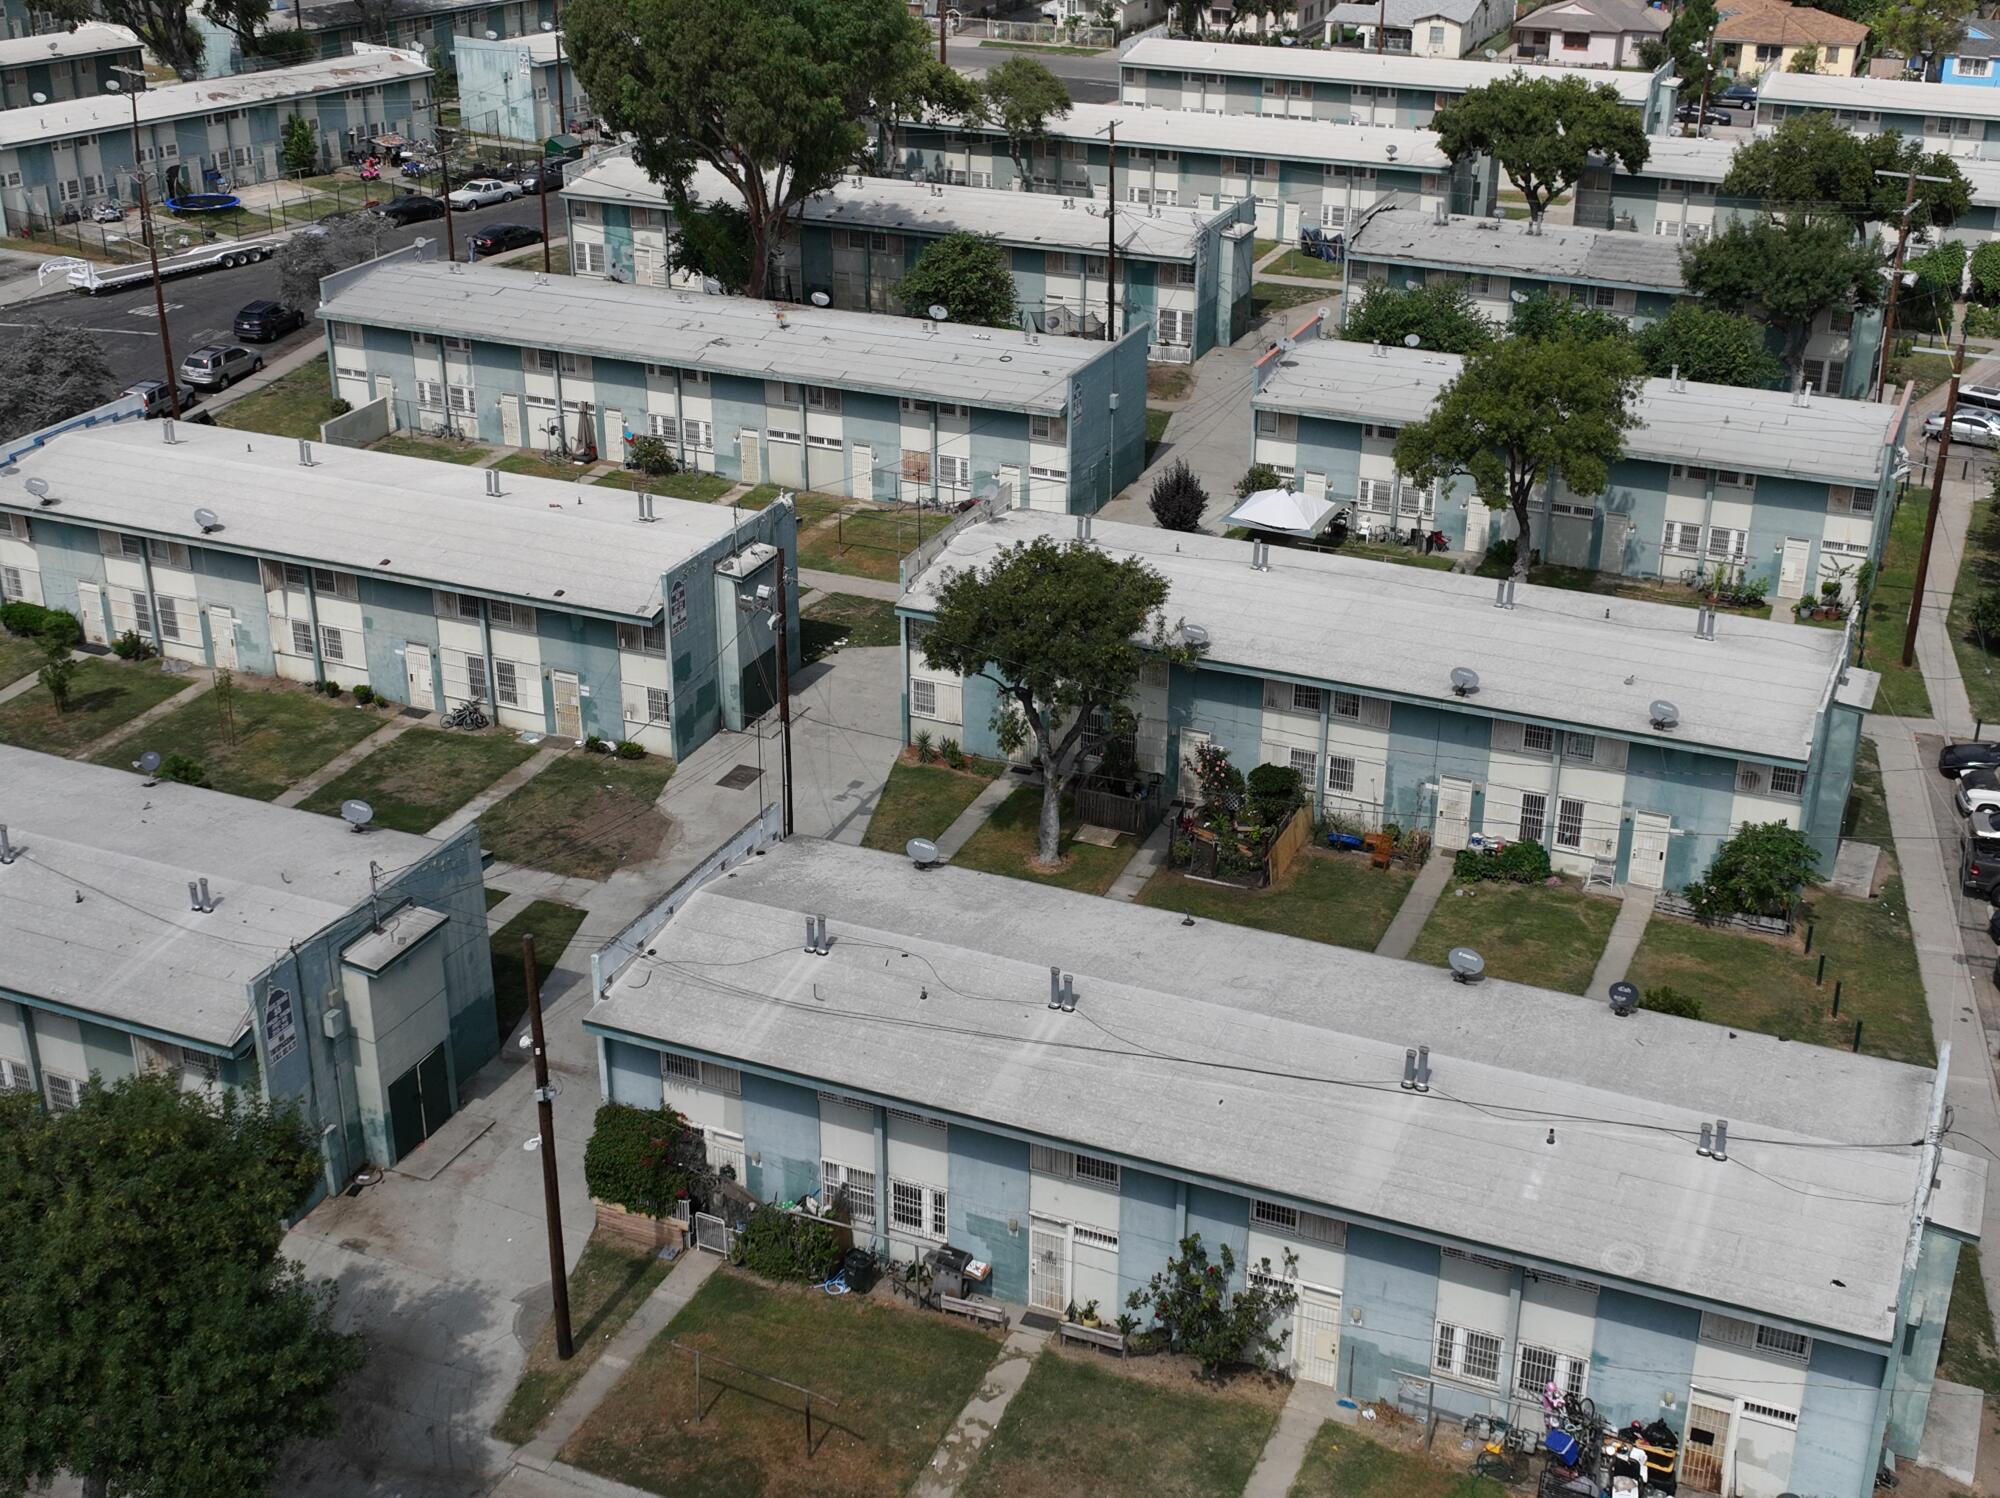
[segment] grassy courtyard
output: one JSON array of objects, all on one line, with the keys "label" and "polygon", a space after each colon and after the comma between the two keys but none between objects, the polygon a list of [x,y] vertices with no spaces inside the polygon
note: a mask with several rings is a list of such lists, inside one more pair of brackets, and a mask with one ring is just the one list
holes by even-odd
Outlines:
[{"label": "grassy courtyard", "polygon": [[112,659],[90,658],[78,663],[72,680],[68,710],[58,714],[46,689],[39,684],[0,706],[0,742],[67,756],[126,724],[144,712],[191,686],[194,678],[184,674],[170,675],[161,671],[157,661],[130,665]]},{"label": "grassy courtyard", "polygon": [[1070,806],[1063,807],[1058,869],[1042,873],[1028,863],[1036,855],[1043,793],[1041,787],[1024,785],[1014,790],[951,860],[953,865],[1099,895],[1106,892],[1130,860],[1134,850],[1128,838],[1108,849],[1074,841],[1077,824]]},{"label": "grassy courtyard", "polygon": [[808,664],[843,646],[862,647],[896,646],[901,640],[894,602],[844,594],[828,594],[808,606],[800,616],[801,649]]},{"label": "grassy courtyard", "polygon": [[215,689],[186,702],[135,735],[112,745],[93,756],[95,763],[126,768],[142,749],[187,757],[200,764],[214,790],[269,801],[381,727],[389,720],[383,714],[337,703],[293,685],[256,689],[239,684],[227,696]]},{"label": "grassy courtyard", "polygon": [[342,801],[353,797],[368,802],[375,812],[374,824],[401,831],[426,832],[535,752],[508,732],[469,733],[413,727],[339,776],[301,803],[304,810],[335,815]]},{"label": "grassy courtyard", "polygon": [[1097,1498],[1200,1498],[1241,1493],[1276,1420],[1275,1402],[1197,1388],[1186,1376],[1169,1379],[1157,1363],[1141,1374],[1047,1350],[1037,1360],[959,1492],[966,1498],[1019,1498],[1023,1495],[1090,1494]]},{"label": "grassy courtyard", "polygon": [[266,433],[283,437],[319,440],[321,424],[333,417],[333,397],[324,363],[308,363],[250,394],[214,410],[214,422],[220,427]]},{"label": "grassy courtyard", "polygon": [[47,658],[47,651],[39,641],[0,631],[0,686],[4,686],[38,671]]},{"label": "grassy courtyard", "polygon": [[[638,1359],[560,1452],[563,1461],[655,1493],[730,1498],[834,1498],[903,1492],[915,1480],[961,1407],[979,1386],[999,1347],[996,1338],[932,1315],[850,1297],[835,1300],[806,1287],[773,1287],[727,1270],[713,1276]],[[837,1401],[837,1410],[814,1401],[814,1450],[805,1454],[803,1396],[779,1384],[706,1360],[701,1373],[702,1420],[693,1420],[694,1383],[690,1356],[669,1346],[675,1341]]]},{"label": "grassy courtyard", "polygon": [[1308,255],[1298,248],[1289,249],[1275,261],[1263,267],[1261,274],[1299,277],[1338,283],[1343,273],[1340,264]]},{"label": "grassy courtyard", "polygon": [[1484,881],[1467,884],[1452,880],[1418,937],[1411,958],[1443,966],[1452,947],[1467,946],[1481,953],[1488,976],[1579,994],[1585,990],[1606,943],[1619,906],[1616,900],[1587,896],[1574,889]]},{"label": "grassy courtyard", "polygon": [[480,816],[483,847],[500,860],[571,876],[600,879],[631,862],[656,855],[671,825],[653,803],[676,769],[673,761],[656,754],[635,762],[580,752],[565,755]]},{"label": "grassy courtyard", "polygon": [[[1906,669],[1900,662],[1915,577],[1914,573],[1929,505],[1928,491],[1906,488],[1886,540],[1880,571],[1875,579],[1866,626],[1865,652],[1861,664],[1882,674],[1874,711],[1885,715],[1927,717],[1932,714],[1927,689],[1916,663]],[[1976,673],[1966,672],[1967,695],[1975,692]]]},{"label": "grassy courtyard", "polygon": [[1193,916],[1373,952],[1406,895],[1415,876],[1404,869],[1376,870],[1361,853],[1336,853],[1305,849],[1287,872],[1264,891],[1250,890],[1193,880],[1178,872],[1164,871],[1152,876],[1138,898],[1142,904]]},{"label": "grassy courtyard", "polygon": [[1872,844],[1891,854],[1894,850],[1892,829],[1888,813],[1877,748],[1873,740],[1863,737],[1858,744],[1854,779],[1842,826],[1843,836]]},{"label": "grassy courtyard", "polygon": [[488,449],[475,441],[426,436],[408,433],[393,433],[371,444],[370,450],[399,456],[412,457],[458,465],[472,465],[487,455]]},{"label": "grassy courtyard", "polygon": [[544,1421],[593,1363],[597,1356],[664,1279],[670,1266],[652,1255],[632,1252],[592,1237],[567,1277],[575,1354],[566,1363],[557,1356],[553,1321],[544,1326],[531,1350],[508,1403],[494,1427],[494,1436],[515,1446],[531,1440]]},{"label": "grassy courtyard", "polygon": [[582,464],[544,456],[536,452],[516,451],[491,466],[503,473],[565,481],[579,481],[587,469]]},{"label": "grassy courtyard", "polygon": [[1271,313],[1308,305],[1327,305],[1340,294],[1338,285],[1310,286],[1263,281],[1253,282],[1252,293],[1252,318],[1263,318]]},{"label": "grassy courtyard", "polygon": [[989,782],[987,777],[942,766],[918,764],[900,760],[892,766],[863,838],[863,846],[884,851],[901,853],[910,839],[921,837],[935,840],[977,797]]},{"label": "grassy courtyard", "polygon": [[527,1012],[527,995],[523,937],[534,936],[539,981],[546,986],[549,971],[555,966],[586,916],[580,907],[553,901],[535,900],[500,928],[490,939],[495,992],[496,1027],[503,1044]]},{"label": "grassy courtyard", "polygon": [[[900,508],[853,511],[808,533],[805,528],[811,518],[800,509],[799,567],[892,581],[898,578],[900,558],[919,544],[920,517],[914,508]],[[948,518],[927,510],[921,517],[921,535],[928,536],[943,528]]]},{"label": "grassy courtyard", "polygon": [[662,476],[648,476],[625,468],[595,480],[596,487],[626,490],[643,489],[656,495],[701,502],[712,502],[719,499],[736,486],[734,481],[718,474],[684,471]]},{"label": "grassy courtyard", "polygon": [[1497,1481],[1446,1468],[1418,1453],[1402,1451],[1374,1442],[1353,1429],[1329,1421],[1321,1425],[1289,1493],[1289,1498],[1507,1498],[1508,1489]]}]

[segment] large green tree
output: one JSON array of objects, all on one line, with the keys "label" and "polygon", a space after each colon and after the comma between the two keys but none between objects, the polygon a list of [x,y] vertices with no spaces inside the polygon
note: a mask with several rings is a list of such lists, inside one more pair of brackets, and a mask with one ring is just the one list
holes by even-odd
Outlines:
[{"label": "large green tree", "polygon": [[740,288],[750,280],[749,217],[742,205],[719,200],[705,203],[683,197],[673,198],[674,227],[668,245],[668,259],[675,270],[710,277],[727,288]]},{"label": "large green tree", "polygon": [[7,357],[0,361],[0,439],[19,436],[76,416],[108,400],[117,387],[100,339],[86,328],[65,320],[29,315],[9,332]]},{"label": "large green tree", "polygon": [[1543,485],[1556,476],[1576,495],[1597,494],[1607,485],[1610,466],[1622,456],[1624,433],[1633,425],[1641,367],[1629,340],[1567,337],[1545,340],[1516,336],[1470,356],[1421,420],[1406,425],[1395,440],[1396,468],[1420,484],[1447,481],[1461,472],[1472,475],[1478,497],[1491,507],[1511,510],[1519,530],[1515,575],[1526,575],[1531,557],[1531,502]]},{"label": "large green tree", "polygon": [[1774,212],[1835,214],[1845,219],[1857,237],[1865,237],[1874,223],[1893,226],[1901,219],[1912,173],[1942,181],[1916,181],[1911,233],[1947,226],[1970,209],[1969,185],[1955,162],[1946,154],[1926,151],[1921,140],[1908,140],[1898,134],[1856,135],[1822,111],[1790,116],[1770,137],[1745,142],[1735,152],[1721,189],[1724,195],[1761,201]]},{"label": "large green tree", "polygon": [[1059,861],[1061,801],[1080,769],[1084,733],[1097,713],[1115,711],[1131,696],[1147,654],[1146,635],[1150,629],[1155,649],[1169,649],[1159,612],[1167,600],[1168,584],[1160,573],[1136,557],[1120,557],[1084,541],[1060,544],[1046,536],[1003,549],[984,569],[950,572],[938,592],[933,621],[922,636],[925,661],[931,668],[987,680],[999,691],[994,726],[1004,747],[1034,742],[1044,772],[1044,793],[1039,826],[1038,857],[1047,866]]},{"label": "large green tree", "polygon": [[1514,305],[1507,329],[1508,335],[1541,341],[1610,339],[1621,341],[1629,338],[1630,330],[1625,321],[1610,311],[1586,305],[1581,299],[1536,291]]},{"label": "large green tree", "polygon": [[1713,55],[1713,34],[1721,19],[1715,0],[1684,0],[1670,22],[1663,36],[1664,47],[1680,80],[1680,98],[1696,103],[1714,85],[1718,70]]},{"label": "large green tree", "polygon": [[74,23],[101,20],[131,28],[154,58],[187,79],[200,73],[205,46],[193,20],[197,13],[243,39],[247,51],[271,12],[270,0],[201,0],[197,7],[182,0],[48,0],[42,7],[59,20]]},{"label": "large green tree", "polygon": [[1489,345],[1497,335],[1493,324],[1479,313],[1465,285],[1456,282],[1395,289],[1382,282],[1368,282],[1359,300],[1351,307],[1341,336],[1346,340],[1402,347],[1413,334],[1421,348],[1464,355]]},{"label": "large green tree", "polygon": [[1009,328],[1018,322],[1010,252],[993,237],[969,233],[949,234],[927,246],[899,283],[895,291],[907,315],[924,316],[931,305],[942,305],[953,322]]},{"label": "large green tree", "polygon": [[339,1421],[338,1386],[363,1360],[360,1339],[332,1329],[332,1286],[311,1284],[281,1254],[284,1218],[304,1204],[322,1168],[314,1137],[297,1115],[229,1096],[218,1103],[155,1074],[87,1088],[76,1111],[51,1115],[31,1095],[0,1095],[0,1259],[7,1283],[0,1295],[0,1494],[22,1495],[66,1472],[82,1478],[85,1494],[263,1496],[288,1443],[333,1432]]},{"label": "large green tree", "polygon": [[1651,376],[1665,378],[1673,374],[1697,382],[1766,389],[1781,379],[1782,367],[1766,346],[1764,326],[1752,319],[1696,303],[1683,303],[1639,332],[1634,343]]},{"label": "large green tree", "polygon": [[1872,21],[1872,43],[1880,50],[1924,59],[1926,76],[1933,76],[1942,58],[1955,48],[1964,33],[1966,23],[1976,10],[1975,0],[1891,0],[1878,9]]},{"label": "large green tree", "polygon": [[732,184],[746,207],[750,274],[741,291],[763,295],[773,250],[807,197],[826,188],[861,158],[868,145],[867,123],[932,92],[963,96],[932,57],[925,27],[899,0],[572,0],[563,12],[567,49],[582,87],[614,129],[633,135],[635,160],[678,201],[686,199],[694,168],[706,161]]},{"label": "large green tree", "polygon": [[1044,137],[1049,121],[1068,115],[1072,102],[1067,86],[1042,63],[1027,57],[1012,57],[992,69],[979,84],[980,113],[1004,131],[1010,156],[1024,185],[1031,175],[1028,162],[1031,146]]},{"label": "large green tree", "polygon": [[1875,306],[1884,292],[1881,250],[1872,242],[1857,241],[1843,218],[1796,213],[1782,220],[1768,217],[1752,222],[1739,221],[1706,241],[1683,246],[1683,278],[1687,289],[1725,311],[1760,316],[1783,332],[1781,359],[1788,374],[1797,376],[1815,318],[1833,307]]},{"label": "large green tree", "polygon": [[1435,122],[1441,148],[1455,164],[1479,154],[1493,157],[1527,201],[1531,216],[1540,219],[1551,200],[1572,188],[1596,158],[1613,157],[1629,172],[1637,172],[1649,157],[1649,147],[1640,112],[1624,104],[1614,88],[1578,77],[1530,79],[1518,71],[1505,78],[1470,90],[1438,111]]}]

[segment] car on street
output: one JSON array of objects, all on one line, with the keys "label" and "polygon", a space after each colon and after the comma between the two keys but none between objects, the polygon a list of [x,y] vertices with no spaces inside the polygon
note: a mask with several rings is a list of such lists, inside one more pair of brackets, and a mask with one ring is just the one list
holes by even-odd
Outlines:
[{"label": "car on street", "polygon": [[1960,384],[1957,401],[1960,407],[1973,407],[1983,411],[2000,412],[2000,387],[1967,382]]},{"label": "car on street", "polygon": [[2000,844],[1993,844],[1967,837],[1961,840],[1961,857],[1959,875],[1961,890],[1965,895],[1994,901],[2000,898]]},{"label": "car on street", "polygon": [[2000,810],[2000,773],[1990,768],[1973,769],[1960,777],[1954,796],[1954,804],[1961,817],[1970,817],[1973,812],[1981,808]]},{"label": "car on street", "polygon": [[1757,90],[1753,85],[1738,83],[1730,86],[1715,97],[1715,101],[1728,107],[1755,110],[1758,99]]},{"label": "car on street", "polygon": [[[162,380],[143,380],[127,387],[120,394],[138,398],[142,403],[144,417],[148,419],[167,415],[171,409],[167,383]],[[178,390],[178,406],[183,415],[199,401],[199,393],[184,386]]]},{"label": "car on street", "polygon": [[492,177],[477,177],[449,193],[449,202],[452,209],[462,211],[514,200],[521,196],[521,190],[517,184]]},{"label": "car on street", "polygon": [[1735,117],[1727,111],[1711,105],[1705,109],[1698,104],[1687,104],[1677,108],[1675,117],[1678,123],[1708,125],[1732,125]]},{"label": "car on street", "polygon": [[487,226],[471,237],[469,241],[476,254],[487,256],[539,243],[543,236],[538,229],[520,224],[500,223]]},{"label": "car on street", "polygon": [[[2000,447],[2000,412],[1954,411],[1949,439],[1955,444],[1989,448]],[[1939,441],[1944,425],[1943,413],[1929,415],[1924,424],[1924,440]]]},{"label": "car on street", "polygon": [[574,158],[546,158],[539,163],[531,166],[516,179],[518,185],[526,194],[538,194],[558,190],[563,186],[565,169]]},{"label": "car on street", "polygon": [[211,344],[195,350],[186,356],[180,370],[180,379],[189,385],[206,390],[220,390],[263,367],[263,358],[250,350],[236,345]]},{"label": "car on street", "polygon": [[1971,770],[1979,768],[2000,769],[2000,741],[1977,741],[1948,744],[1940,752],[1938,766],[1941,774],[1949,779],[1956,779]]},{"label": "car on street", "polygon": [[403,226],[445,217],[448,211],[446,204],[439,198],[421,194],[409,193],[388,200],[374,210],[381,218],[396,226]]},{"label": "car on street", "polygon": [[232,322],[232,330],[236,337],[254,342],[274,341],[306,325],[306,315],[302,310],[286,306],[279,302],[267,299],[249,302],[236,313]]},{"label": "car on street", "polygon": [[92,208],[90,216],[93,221],[99,223],[122,223],[125,217],[125,209],[122,204],[108,200],[99,203]]}]

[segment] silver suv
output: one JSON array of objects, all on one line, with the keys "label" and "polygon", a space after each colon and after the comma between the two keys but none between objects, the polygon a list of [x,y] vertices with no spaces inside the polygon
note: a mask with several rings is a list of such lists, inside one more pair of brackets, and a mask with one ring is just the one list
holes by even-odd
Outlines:
[{"label": "silver suv", "polygon": [[260,355],[240,346],[211,345],[193,351],[184,360],[180,370],[180,378],[190,385],[207,390],[221,390],[248,374],[263,369],[264,361]]}]

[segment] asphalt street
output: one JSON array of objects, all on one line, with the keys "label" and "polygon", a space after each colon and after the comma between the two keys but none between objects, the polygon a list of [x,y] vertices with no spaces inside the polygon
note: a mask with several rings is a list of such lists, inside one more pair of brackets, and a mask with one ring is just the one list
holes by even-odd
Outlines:
[{"label": "asphalt street", "polygon": [[982,45],[979,40],[969,38],[948,43],[948,59],[953,67],[971,77],[977,77],[1010,58],[1032,55],[1066,84],[1075,103],[1109,103],[1118,100],[1118,54],[1114,49],[1090,55],[1019,50],[1013,48]]},{"label": "asphalt street", "polygon": [[[149,281],[133,287],[90,297],[67,289],[0,308],[0,340],[19,328],[26,317],[60,318],[89,330],[99,338],[120,389],[138,380],[163,378],[163,360],[157,333],[157,316]],[[265,261],[229,269],[198,272],[163,282],[170,338],[176,363],[192,350],[210,342],[237,342],[230,331],[234,314],[248,302],[277,297],[279,277],[274,261]],[[532,197],[451,215],[457,255],[465,258],[467,238],[479,229],[514,221],[539,228],[539,206]],[[425,238],[442,242],[444,226],[439,219],[404,228],[384,228],[379,239],[384,251]],[[321,323],[309,316],[304,328],[273,343],[252,346],[267,359],[322,337]],[[560,234],[559,197],[550,202],[552,233]]]}]

